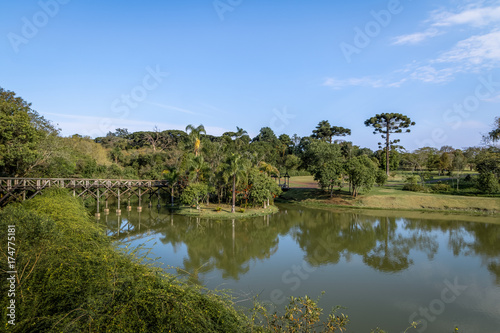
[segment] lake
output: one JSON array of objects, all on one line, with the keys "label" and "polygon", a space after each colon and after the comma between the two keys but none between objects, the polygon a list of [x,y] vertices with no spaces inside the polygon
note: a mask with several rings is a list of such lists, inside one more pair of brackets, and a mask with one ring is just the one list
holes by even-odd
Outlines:
[{"label": "lake", "polygon": [[174,274],[211,289],[230,289],[240,306],[251,306],[250,299],[256,295],[271,308],[283,309],[290,296],[308,296],[315,299],[325,291],[318,304],[327,312],[338,304],[346,308],[340,311],[349,316],[348,332],[366,332],[379,327],[391,333],[404,331],[412,321],[421,321],[421,326],[408,332],[452,332],[457,325],[461,332],[500,332],[500,216],[477,217],[433,213],[347,210],[323,210],[282,203],[278,214],[242,220],[211,220],[180,216],[170,213],[168,208],[144,208],[143,213],[122,211],[122,217],[117,217],[113,209],[108,216],[102,214],[100,222],[106,224],[109,236],[135,246],[144,243],[152,250],[151,257],[159,257],[157,264]]}]

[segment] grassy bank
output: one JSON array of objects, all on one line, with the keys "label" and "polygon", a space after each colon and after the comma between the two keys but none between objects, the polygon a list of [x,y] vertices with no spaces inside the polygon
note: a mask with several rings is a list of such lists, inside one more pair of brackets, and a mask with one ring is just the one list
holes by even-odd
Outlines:
[{"label": "grassy bank", "polygon": [[493,197],[462,196],[458,195],[412,192],[402,190],[402,185],[396,181],[389,182],[386,186],[379,187],[375,187],[369,192],[354,198],[346,191],[335,191],[332,199],[329,194],[317,188],[317,185],[311,177],[297,177],[298,179],[290,179],[291,189],[283,194],[279,199],[283,202],[295,202],[312,206],[325,206],[373,209],[400,210],[438,211],[447,212],[458,212],[480,214],[496,214],[500,213],[500,199]]},{"label": "grassy bank", "polygon": [[[230,299],[194,286],[189,286],[138,258],[133,253],[126,253],[115,246],[90,216],[80,201],[65,193],[51,192],[21,204],[11,205],[0,211],[0,230],[7,230],[7,225],[15,225],[15,240],[16,258],[15,325],[9,324],[7,314],[7,282],[0,285],[1,325],[2,331],[13,332],[233,332],[248,331],[251,326],[246,316],[234,308]],[[0,269],[4,272],[13,270],[7,266],[7,260],[1,260]],[[6,242],[2,242],[0,249],[2,258],[7,258]]]},{"label": "grassy bank", "polygon": [[269,206],[265,209],[261,207],[257,207],[245,208],[236,207],[236,212],[231,214],[231,205],[226,205],[210,204],[208,205],[202,205],[198,211],[195,207],[183,206],[176,208],[176,214],[188,216],[192,216],[204,218],[223,219],[237,219],[253,217],[267,215],[276,213],[280,210],[274,205]]}]

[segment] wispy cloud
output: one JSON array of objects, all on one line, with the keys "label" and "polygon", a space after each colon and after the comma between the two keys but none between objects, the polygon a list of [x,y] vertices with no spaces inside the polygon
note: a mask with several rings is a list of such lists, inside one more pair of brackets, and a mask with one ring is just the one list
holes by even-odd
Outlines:
[{"label": "wispy cloud", "polygon": [[143,103],[159,107],[165,109],[172,110],[188,114],[196,115],[200,115],[200,114],[187,109],[181,108],[174,106],[157,103],[149,102],[145,102]]},{"label": "wispy cloud", "polygon": [[456,25],[469,25],[477,27],[483,27],[500,21],[500,6],[481,7],[476,4],[465,9],[458,13],[454,13],[447,11],[436,11],[432,13],[431,18],[433,22],[432,25],[438,27],[444,27]]},{"label": "wispy cloud", "polygon": [[385,75],[382,79],[374,77],[350,78],[346,79],[330,78],[325,81],[324,85],[336,89],[352,86],[366,86],[375,88],[386,87],[398,87],[407,82],[414,81],[439,84],[452,81],[460,73],[476,73],[482,70],[490,70],[500,65],[500,1],[486,5],[484,1],[475,1],[454,12],[443,9],[431,12],[428,20],[422,22],[424,31],[393,37],[392,45],[416,45],[430,39],[447,33],[450,27],[464,25],[471,29],[461,30],[469,34],[466,38],[458,39],[453,47],[441,51],[437,57],[409,64],[402,69],[395,71],[389,75]]},{"label": "wispy cloud", "polygon": [[351,87],[356,86],[360,87],[383,88],[391,87],[394,88],[400,86],[407,81],[407,78],[399,78],[393,79],[389,78],[385,79],[381,79],[370,77],[353,78],[343,79],[339,79],[331,77],[324,80],[323,85],[331,88],[335,90],[339,90],[346,87]]},{"label": "wispy cloud", "polygon": [[432,28],[423,32],[419,32],[411,34],[403,35],[395,37],[393,42],[392,45],[417,44],[426,40],[427,39],[435,37],[442,34],[439,30]]},{"label": "wispy cloud", "polygon": [[447,62],[454,63],[460,62],[471,65],[478,66],[500,63],[500,31],[496,31],[484,34],[472,36],[464,40],[458,42],[451,50],[444,53],[435,61],[441,63]]},{"label": "wispy cloud", "polygon": [[344,87],[351,86],[366,86],[375,88],[379,88],[385,86],[385,83],[381,80],[373,79],[369,77],[363,77],[361,78],[351,78],[343,80],[338,79],[334,78],[329,78],[325,79],[323,85],[330,87],[334,89],[340,89]]},{"label": "wispy cloud", "polygon": [[459,71],[455,68],[450,68],[438,69],[430,65],[420,66],[415,68],[411,73],[409,77],[413,80],[428,83],[441,83],[450,81],[453,77],[453,75]]}]

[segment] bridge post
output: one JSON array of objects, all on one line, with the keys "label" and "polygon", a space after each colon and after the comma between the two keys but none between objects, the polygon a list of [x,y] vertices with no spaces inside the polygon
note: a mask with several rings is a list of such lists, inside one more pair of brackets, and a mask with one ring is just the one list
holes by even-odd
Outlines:
[{"label": "bridge post", "polygon": [[109,214],[108,201],[108,197],[106,194],[105,203],[105,207],[104,212],[107,216]]},{"label": "bridge post", "polygon": [[120,202],[120,188],[117,189],[118,199],[118,206],[116,212],[117,215],[121,215]]},{"label": "bridge post", "polygon": [[128,197],[128,202],[127,211],[129,211],[129,213],[132,209],[130,201],[130,193]]},{"label": "bridge post", "polygon": [[139,203],[137,209],[138,212],[142,212],[141,200],[142,196],[141,192],[141,188],[139,188]]},{"label": "bridge post", "polygon": [[96,209],[96,213],[95,215],[96,219],[100,219],[100,210],[99,206],[100,200],[100,190],[98,187],[97,192],[97,198]]}]

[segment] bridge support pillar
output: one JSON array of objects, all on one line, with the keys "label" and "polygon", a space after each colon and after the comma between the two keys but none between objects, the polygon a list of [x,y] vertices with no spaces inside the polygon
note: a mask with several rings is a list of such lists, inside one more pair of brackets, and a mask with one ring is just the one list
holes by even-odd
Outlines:
[{"label": "bridge support pillar", "polygon": [[118,200],[116,213],[117,215],[121,215],[121,211],[120,206],[121,208],[120,201],[120,190],[118,187],[117,192],[117,196],[118,194],[117,198]]},{"label": "bridge support pillar", "polygon": [[108,201],[107,195],[105,201],[105,207],[104,212],[107,216],[109,214]]}]

